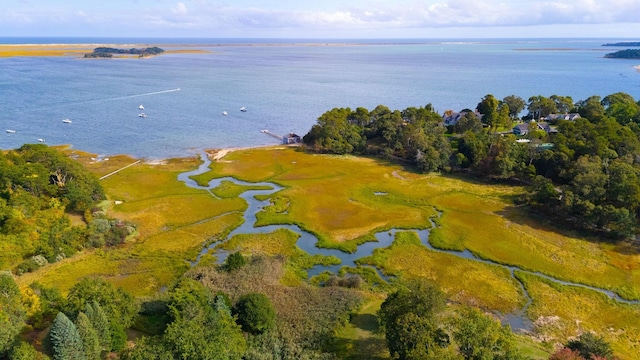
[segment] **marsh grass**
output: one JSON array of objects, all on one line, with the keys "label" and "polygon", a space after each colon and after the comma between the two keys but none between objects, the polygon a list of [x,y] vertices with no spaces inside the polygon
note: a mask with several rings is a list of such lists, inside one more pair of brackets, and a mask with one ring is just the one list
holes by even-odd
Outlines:
[{"label": "marsh grass", "polygon": [[563,280],[577,282],[611,290],[628,299],[640,299],[640,267],[640,256],[617,251],[617,245],[567,235],[547,224],[537,222],[501,198],[511,196],[508,191],[501,194],[488,194],[482,197],[466,191],[449,191],[436,196],[432,199],[435,205],[442,210],[442,216],[437,220],[438,228],[432,230],[430,240],[433,246],[438,248],[458,251],[468,249],[481,258],[488,259],[502,264],[519,266],[524,269],[541,272]]},{"label": "marsh grass", "polygon": [[[523,195],[524,189],[518,186],[488,184],[461,176],[415,173],[396,165],[368,158],[345,157],[307,154],[297,149],[279,147],[232,151],[221,161],[212,163],[211,170],[199,177],[199,181],[227,176],[247,181],[270,181],[286,187],[275,195],[264,195],[273,201],[258,217],[259,224],[295,224],[317,236],[320,245],[352,252],[359,243],[372,240],[375,232],[393,229],[422,229],[430,227],[430,218],[439,226],[430,232],[435,247],[459,250],[468,249],[482,258],[547,274],[562,279],[614,290],[629,298],[640,298],[640,253],[626,250],[621,245],[591,241],[541,222],[513,205],[513,199]],[[246,203],[233,195],[243,189],[231,186],[225,192],[230,198],[217,199],[208,192],[189,188],[176,180],[177,174],[197,167],[198,159],[171,159],[157,164],[141,163],[102,181],[110,200],[123,200],[123,204],[110,206],[109,212],[117,217],[137,222],[140,238],[115,249],[83,253],[19,278],[19,282],[37,281],[67,289],[79,278],[94,274],[104,276],[135,294],[148,294],[174,281],[189,268],[185,260],[192,258],[202,246],[223,238],[241,222]],[[525,302],[519,285],[504,268],[432,251],[423,246],[414,232],[400,232],[391,247],[376,250],[373,256],[361,260],[361,264],[372,264],[399,278],[423,277],[435,280],[454,303],[469,304],[504,313],[520,309]],[[528,313],[533,320],[559,315],[557,324],[538,326],[543,338],[549,334],[549,342],[561,342],[585,329],[596,331],[611,340],[615,350],[627,358],[639,350],[637,325],[640,321],[638,306],[622,305],[591,291],[553,284],[531,275],[519,274],[535,301]],[[255,267],[272,273],[259,274],[264,284],[242,284],[243,281],[257,281],[257,277],[224,278],[224,288],[260,289],[276,280],[279,305],[283,310],[293,305],[286,293],[292,284],[307,291],[303,275],[310,264],[333,260],[313,258],[295,247],[296,234],[279,232],[235,237],[228,245],[259,258],[265,253],[281,264]],[[113,157],[108,161],[91,163],[91,156],[75,153],[97,174],[105,174],[133,159]],[[357,273],[372,284],[376,281],[366,267],[343,270]],[[215,263],[214,256],[206,255],[195,271],[210,271],[203,265]]]},{"label": "marsh grass", "polygon": [[561,285],[531,274],[517,272],[516,276],[524,283],[533,301],[528,310],[529,317],[533,320],[537,331],[542,339],[550,343],[563,342],[568,338],[577,336],[584,332],[591,331],[605,337],[617,355],[624,359],[636,359],[640,351],[640,328],[637,323],[640,316],[640,307],[636,305],[624,304],[614,301],[604,294],[583,288]]},{"label": "marsh grass", "polygon": [[247,186],[239,185],[227,180],[221,182],[219,186],[211,190],[213,194],[221,198],[235,198],[245,192],[249,190],[269,190],[272,188],[269,186]]},{"label": "marsh grass", "polygon": [[[177,174],[195,168],[199,163],[196,158],[186,159],[174,159],[150,163],[141,163],[126,169],[102,181],[103,186],[110,200],[108,212],[110,216],[134,222],[137,226],[137,239],[128,242],[120,247],[94,251],[86,251],[77,256],[43,268],[18,280],[26,284],[35,281],[66,291],[80,279],[87,276],[100,276],[136,295],[142,296],[151,295],[163,287],[173,283],[190,268],[186,260],[193,260],[204,246],[225,237],[233,229],[243,222],[242,212],[248,205],[240,198],[216,199],[206,191],[189,188],[177,179]],[[110,157],[108,161],[96,162],[90,159],[96,155],[66,149],[97,174],[105,174],[136,161],[125,156]],[[113,204],[114,200],[124,201],[118,205]]]},{"label": "marsh grass", "polygon": [[[286,211],[259,214],[260,222],[296,224],[319,237],[319,246],[352,251],[358,243],[372,239],[373,233],[393,228],[427,228],[431,217],[439,226],[432,230],[431,239],[435,247],[456,250],[468,249],[482,258],[547,274],[564,280],[579,282],[613,290],[628,298],[640,298],[640,254],[619,251],[619,246],[587,240],[540,222],[513,206],[513,201],[524,194],[524,188],[505,184],[491,184],[457,175],[424,175],[406,171],[399,166],[365,158],[343,157],[307,154],[298,149],[276,148],[262,148],[229,153],[223,162],[213,163],[209,177],[232,176],[251,181],[272,181],[287,187],[278,194],[290,200]],[[441,218],[436,217],[436,209],[443,212]]]},{"label": "marsh grass", "polygon": [[340,264],[341,260],[333,256],[311,255],[297,247],[296,243],[299,237],[299,235],[287,229],[280,229],[270,233],[236,235],[223,244],[219,245],[220,248],[230,251],[237,250],[243,252],[248,252],[270,256],[282,256],[286,259],[285,264],[286,273],[284,275],[287,284],[291,285],[295,285],[299,284],[308,277],[306,271],[316,265],[331,265]]},{"label": "marsh grass", "polygon": [[434,252],[423,246],[415,232],[401,232],[396,234],[396,238],[390,247],[375,250],[373,255],[359,260],[359,263],[373,265],[382,269],[386,275],[402,276],[402,278],[414,278],[418,277],[430,279],[438,283],[451,301],[492,309],[505,313],[513,312],[525,305],[525,299],[517,283],[510,275],[508,270],[497,266],[464,259],[449,254]]}]

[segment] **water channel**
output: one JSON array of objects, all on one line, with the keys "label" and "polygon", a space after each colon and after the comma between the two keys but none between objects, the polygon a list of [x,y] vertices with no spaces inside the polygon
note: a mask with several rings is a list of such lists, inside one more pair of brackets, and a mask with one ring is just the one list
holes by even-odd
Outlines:
[{"label": "water channel", "polygon": [[[244,214],[244,221],[242,225],[232,231],[223,242],[238,234],[270,233],[283,228],[291,230],[300,236],[296,244],[299,248],[312,255],[318,254],[328,256],[335,256],[341,260],[340,264],[327,266],[317,265],[307,271],[310,278],[324,271],[335,273],[343,266],[355,267],[357,259],[372,255],[375,248],[384,248],[391,245],[398,231],[413,231],[417,233],[423,245],[432,251],[449,254],[461,258],[501,267],[508,270],[519,286],[526,300],[524,307],[514,313],[503,315],[503,322],[509,324],[513,330],[526,331],[532,331],[533,325],[526,315],[526,311],[532,302],[531,298],[522,282],[515,277],[515,271],[531,274],[562,285],[584,288],[602,293],[619,302],[630,304],[640,304],[640,300],[625,300],[612,291],[587,285],[560,280],[538,272],[526,270],[516,266],[500,264],[496,262],[480,258],[468,250],[460,251],[445,250],[434,248],[429,241],[430,229],[418,230],[394,229],[374,234],[378,242],[369,242],[359,245],[355,253],[347,253],[339,250],[322,248],[316,246],[318,239],[312,234],[294,225],[273,225],[256,227],[256,214],[261,211],[263,207],[270,205],[269,199],[263,201],[257,200],[256,196],[274,194],[283,189],[280,185],[268,182],[246,182],[230,177],[217,178],[210,181],[207,186],[201,186],[189,177],[209,171],[210,161],[205,153],[199,156],[204,160],[198,169],[179,174],[178,180],[183,181],[187,186],[208,191],[217,187],[224,181],[230,181],[238,185],[265,188],[260,190],[247,190],[239,196],[248,203],[248,207]],[[204,248],[191,264],[193,266],[197,265],[201,257],[217,247],[221,242],[216,242]],[[227,252],[218,249],[216,253],[218,263],[223,263],[227,256]],[[390,280],[377,269],[379,276],[387,281]],[[437,225],[431,220],[431,229]],[[383,192],[378,196],[385,196]]]}]

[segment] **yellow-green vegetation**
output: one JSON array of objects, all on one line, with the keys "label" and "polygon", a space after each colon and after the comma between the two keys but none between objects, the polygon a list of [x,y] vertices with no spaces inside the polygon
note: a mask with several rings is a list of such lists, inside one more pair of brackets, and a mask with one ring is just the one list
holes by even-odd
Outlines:
[{"label": "yellow-green vegetation", "polygon": [[386,274],[400,276],[408,278],[426,278],[437,282],[450,300],[475,306],[497,310],[503,313],[512,312],[522,307],[525,303],[525,299],[516,280],[511,277],[508,270],[498,266],[460,258],[453,255],[432,251],[422,245],[416,233],[407,231],[396,234],[396,238],[390,247],[382,249],[376,249],[373,256],[362,259],[361,263],[374,265],[383,269]]},{"label": "yellow-green vegetation", "polygon": [[283,283],[290,285],[300,285],[307,277],[306,270],[318,264],[323,265],[328,265],[339,264],[340,260],[334,256],[312,255],[305,252],[296,246],[299,235],[287,229],[281,229],[270,233],[250,234],[237,235],[233,237],[228,241],[220,245],[221,248],[228,250],[237,250],[243,252],[251,251],[260,254],[271,256],[284,256],[286,260],[285,267],[286,272],[283,275]]},{"label": "yellow-green vegetation", "polygon": [[503,263],[541,272],[565,280],[578,282],[612,290],[629,299],[640,299],[640,255],[619,251],[621,246],[598,242],[578,237],[572,234],[563,234],[561,230],[535,221],[502,201],[484,201],[474,198],[473,194],[457,193],[438,196],[434,200],[444,212],[441,219],[434,246],[456,249],[468,249],[481,257]]},{"label": "yellow-green vegetation", "polygon": [[639,305],[623,304],[615,301],[601,293],[578,287],[560,285],[538,276],[516,272],[518,278],[522,280],[533,300],[528,310],[529,317],[534,321],[534,325],[540,339],[549,343],[564,342],[567,338],[577,336],[584,332],[594,332],[604,337],[611,345],[616,354],[625,359],[635,359],[640,352],[640,328],[637,323],[640,318],[640,309]]},{"label": "yellow-green vegetation", "polygon": [[[121,247],[95,251],[87,251],[77,256],[43,268],[38,271],[18,279],[20,283],[27,284],[36,281],[44,285],[57,287],[64,292],[83,277],[98,275],[136,295],[149,295],[172,283],[190,268],[186,260],[194,260],[203,246],[220,239],[242,223],[242,214],[247,204],[240,198],[217,199],[206,191],[192,189],[176,179],[178,174],[195,168],[199,163],[198,159],[187,158],[136,164],[101,181],[110,201],[108,212],[112,216],[134,222],[137,226],[137,238]],[[136,161],[127,157],[112,157],[107,161],[96,162],[91,155],[66,149],[93,172],[104,175]]]},{"label": "yellow-green vegetation", "polygon": [[[0,57],[29,57],[52,56],[68,56],[81,57],[86,53],[92,52],[96,45],[94,44],[40,44],[36,45],[26,44],[0,44]],[[177,53],[211,53],[209,51],[198,49],[175,49],[165,51],[166,54]],[[137,47],[145,47],[145,45],[137,45]]]},{"label": "yellow-green vegetation", "polygon": [[239,185],[230,181],[226,180],[221,182],[221,184],[215,188],[211,190],[213,194],[221,198],[233,198],[237,197],[246,191],[251,190],[270,190],[271,188],[267,186],[247,186]]},{"label": "yellow-green vegetation", "polygon": [[256,199],[263,201],[269,198],[270,204],[262,209],[263,210],[256,215],[256,226],[262,226],[270,224],[287,224],[292,221],[286,216],[291,201],[287,197],[279,195],[264,195],[256,197]]},{"label": "yellow-green vegetation", "polygon": [[640,255],[620,251],[620,246],[589,241],[531,218],[514,206],[512,200],[525,193],[521,186],[493,185],[453,176],[433,175],[420,175],[404,171],[397,165],[384,163],[375,159],[306,154],[299,150],[287,148],[257,148],[229,153],[222,161],[211,164],[212,171],[202,175],[205,180],[227,175],[250,181],[271,181],[286,186],[277,196],[289,198],[287,211],[260,215],[261,223],[294,223],[319,236],[321,246],[352,250],[356,244],[371,239],[373,232],[396,228],[425,228],[430,226],[428,219],[436,215],[435,208],[443,212],[434,235],[437,246],[450,249],[468,249],[481,257],[502,263],[542,272],[561,279],[579,282],[613,290],[628,298],[640,298]]},{"label": "yellow-green vegetation", "polygon": [[[200,184],[226,175],[249,182],[270,181],[286,187],[276,194],[259,196],[272,202],[258,216],[259,224],[294,224],[317,235],[321,245],[352,251],[361,242],[373,239],[374,233],[394,229],[425,229],[436,223],[431,239],[437,248],[468,249],[482,258],[539,272],[562,279],[614,290],[629,298],[640,298],[640,255],[625,243],[615,244],[590,241],[527,216],[512,200],[524,194],[523,187],[483,183],[456,176],[414,173],[399,166],[375,159],[308,154],[296,148],[275,147],[240,150],[228,153],[221,161],[212,162],[211,171],[196,177]],[[244,220],[242,214],[248,205],[236,196],[250,187],[225,184],[212,193],[187,187],[176,179],[179,173],[195,168],[199,163],[197,158],[137,164],[101,181],[110,200],[109,215],[136,223],[138,237],[117,248],[85,252],[18,278],[23,285],[35,281],[67,290],[80,278],[90,275],[101,275],[137,295],[148,295],[173,282],[190,268],[187,259],[193,260],[203,246],[224,238]],[[421,244],[414,231],[399,232],[393,246],[376,250],[373,256],[362,260],[402,279],[428,278],[438,282],[450,301],[481,307],[485,310],[506,313],[521,309],[526,302],[520,286],[505,268],[430,250]],[[591,330],[606,337],[622,358],[630,358],[638,349],[636,324],[640,321],[639,305],[622,305],[598,293],[584,289],[560,286],[521,272],[520,277],[534,301],[528,312],[542,339],[552,343],[562,342],[584,330]],[[223,246],[253,255],[283,256],[282,265],[270,262],[253,268],[271,271],[271,265],[279,269],[266,282],[275,288],[258,288],[282,296],[283,304],[273,303],[285,310],[289,284],[309,290],[302,280],[304,268],[328,258],[313,257],[296,247],[297,235],[287,230],[279,230],[271,233],[236,236]],[[94,162],[89,155],[75,151],[74,155],[92,171],[101,176],[132,163],[134,159],[113,156],[109,161]],[[213,278],[230,283],[214,287],[227,291],[243,281],[247,291],[256,291],[250,279],[216,274]],[[365,267],[344,270],[371,281],[375,275]],[[216,271],[203,266],[215,262],[211,254],[204,256],[195,271]],[[349,355],[362,350],[356,343],[344,346]],[[346,338],[369,337],[353,330]],[[544,325],[545,318],[561,325]]]},{"label": "yellow-green vegetation", "polygon": [[393,165],[381,167],[379,162],[374,159],[305,154],[289,148],[259,148],[229,153],[223,162],[212,163],[212,172],[202,175],[199,183],[212,178],[229,175],[247,181],[272,181],[288,187],[278,194],[291,200],[286,213],[259,217],[262,224],[274,219],[281,223],[294,223],[318,236],[320,246],[338,248],[353,252],[357,244],[370,240],[372,233],[393,228],[429,228],[428,218],[436,214],[426,197],[408,188],[409,182],[404,183],[393,175],[401,168]]},{"label": "yellow-green vegetation", "polygon": [[[287,205],[261,218],[266,222],[295,223],[319,236],[323,246],[346,244],[365,238],[371,238],[373,233],[392,228],[425,228],[430,226],[428,219],[433,218],[439,227],[432,232],[435,245],[442,248],[467,249],[486,259],[544,273],[562,279],[614,290],[629,298],[638,298],[640,294],[640,255],[628,249],[626,244],[613,244],[591,241],[530,217],[513,204],[513,200],[525,193],[523,187],[482,183],[462,177],[432,174],[422,175],[403,170],[400,166],[373,159],[306,154],[300,150],[283,148],[259,148],[228,153],[224,159],[211,165],[212,171],[201,176],[206,179],[229,176],[249,181],[271,181],[287,187],[276,196],[287,198]],[[388,272],[408,276],[425,276],[435,279],[453,300],[483,306],[489,309],[508,311],[520,308],[524,300],[519,287],[504,269],[429,251],[414,240],[394,245],[391,249],[379,250],[372,259]],[[570,304],[584,295],[577,293],[567,293],[566,302]],[[626,347],[624,339],[615,339],[617,348]],[[437,218],[437,211],[442,211],[442,218]],[[635,314],[632,319],[637,322],[640,318]],[[561,313],[561,308],[550,311]],[[599,332],[607,329],[593,329]]]}]

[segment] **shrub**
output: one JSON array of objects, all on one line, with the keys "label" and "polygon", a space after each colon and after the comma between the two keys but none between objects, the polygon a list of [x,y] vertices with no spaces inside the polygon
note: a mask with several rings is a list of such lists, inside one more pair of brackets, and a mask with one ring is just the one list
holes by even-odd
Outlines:
[{"label": "shrub", "polygon": [[240,268],[246,264],[246,260],[243,255],[239,252],[234,252],[236,253],[229,254],[229,255],[226,260],[225,269],[230,272],[236,270]]},{"label": "shrub", "polygon": [[583,358],[588,359],[595,357],[601,357],[607,359],[611,358],[613,355],[610,344],[605,341],[603,337],[598,337],[591,333],[587,332],[582,334],[576,339],[569,341],[565,346],[573,351],[577,351]]},{"label": "shrub", "polygon": [[238,321],[245,332],[246,331],[255,334],[260,334],[272,328],[275,323],[275,311],[270,300],[266,295],[259,293],[250,293],[242,296],[238,301],[234,310],[238,317]]}]

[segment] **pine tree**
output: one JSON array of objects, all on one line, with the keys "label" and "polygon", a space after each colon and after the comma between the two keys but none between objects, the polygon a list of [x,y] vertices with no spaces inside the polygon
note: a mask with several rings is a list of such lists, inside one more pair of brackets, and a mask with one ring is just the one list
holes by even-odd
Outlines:
[{"label": "pine tree", "polygon": [[100,347],[102,351],[107,351],[111,350],[111,342],[110,327],[109,320],[106,314],[103,310],[101,306],[96,302],[94,302],[85,304],[85,313],[90,322],[94,329],[99,340]]},{"label": "pine tree", "polygon": [[82,312],[80,312],[76,320],[76,325],[82,341],[85,355],[87,359],[100,359],[101,347],[100,341],[96,332],[88,317]]},{"label": "pine tree", "polygon": [[50,342],[54,360],[86,360],[83,348],[82,340],[76,327],[63,312],[59,312],[54,321],[49,334]]}]

